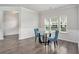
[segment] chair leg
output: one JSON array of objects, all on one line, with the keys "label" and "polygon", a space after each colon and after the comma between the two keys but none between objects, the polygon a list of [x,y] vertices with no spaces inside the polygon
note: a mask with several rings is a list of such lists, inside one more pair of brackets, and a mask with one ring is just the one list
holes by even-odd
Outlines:
[{"label": "chair leg", "polygon": [[58,53],[57,52],[58,41],[55,41],[54,44],[54,53]]},{"label": "chair leg", "polygon": [[54,42],[54,49],[56,46],[56,42]]},{"label": "chair leg", "polygon": [[42,38],[44,43],[44,36]]},{"label": "chair leg", "polygon": [[42,43],[41,38],[39,34],[39,38],[37,39],[39,39],[39,43],[43,44]]},{"label": "chair leg", "polygon": [[51,53],[51,43],[49,43],[48,48],[48,53]]},{"label": "chair leg", "polygon": [[56,45],[58,46],[58,41],[56,41]]},{"label": "chair leg", "polygon": [[35,43],[37,38],[38,37],[35,37]]}]

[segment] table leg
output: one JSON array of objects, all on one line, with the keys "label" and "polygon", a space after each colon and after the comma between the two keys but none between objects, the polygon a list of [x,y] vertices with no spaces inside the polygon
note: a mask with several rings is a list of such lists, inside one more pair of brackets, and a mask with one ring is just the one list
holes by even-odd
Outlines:
[{"label": "table leg", "polygon": [[41,39],[40,34],[39,32],[39,43],[41,43]]}]

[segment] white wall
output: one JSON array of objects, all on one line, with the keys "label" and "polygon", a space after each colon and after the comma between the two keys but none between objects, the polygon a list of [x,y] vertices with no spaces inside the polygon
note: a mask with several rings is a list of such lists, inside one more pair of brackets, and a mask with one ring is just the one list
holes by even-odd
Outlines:
[{"label": "white wall", "polygon": [[[13,7],[9,6],[11,7],[7,6],[0,6],[0,40],[1,40],[5,39],[3,37],[4,31],[3,33],[4,29],[4,25],[3,27],[4,23],[4,11],[16,11],[20,11],[20,7]],[[12,34],[14,33],[9,33]],[[19,13],[20,13],[21,12],[19,12]]]},{"label": "white wall", "polygon": [[2,17],[2,12],[0,10],[0,40],[4,39],[3,38],[3,17],[2,19],[3,15]]},{"label": "white wall", "polygon": [[[3,17],[4,11],[18,11],[19,13],[19,39],[23,39],[27,38],[32,37],[34,36],[34,32],[33,29],[37,27],[38,27],[38,13],[29,9],[21,7],[17,7],[16,5],[16,7],[12,6],[0,6],[0,40],[3,39],[3,29],[4,31],[3,23],[4,15]],[[14,34],[10,32],[9,34],[12,35],[10,34]],[[15,30],[15,32],[16,32],[16,31]],[[7,34],[8,34],[8,33],[7,32]]]},{"label": "white wall", "polygon": [[34,35],[34,28],[38,27],[38,13],[34,11],[27,9],[22,7],[21,10],[20,25],[20,28],[19,33],[20,31],[19,35],[19,39],[23,39],[31,37],[35,36]]},{"label": "white wall", "polygon": [[4,35],[14,35],[19,34],[19,25],[18,27],[19,23],[19,13],[18,12],[14,10],[15,11],[4,11],[4,16],[3,14],[4,19],[2,20],[4,20],[3,25],[4,23]]},{"label": "white wall", "polygon": [[77,25],[78,23],[77,28],[78,29],[77,33],[78,45],[78,51],[79,49],[79,4],[77,7],[77,16],[78,14],[77,19]]},{"label": "white wall", "polygon": [[66,15],[68,17],[67,22],[67,33],[60,33],[59,35],[59,39],[70,41],[74,42],[78,42],[79,41],[78,36],[78,24],[77,17],[78,15],[77,14],[78,10],[77,12],[77,7],[74,5],[70,6],[68,6],[60,8],[56,8],[58,9],[44,11],[40,13],[40,25],[38,26],[42,28],[44,24],[44,18],[47,17],[59,16]]}]

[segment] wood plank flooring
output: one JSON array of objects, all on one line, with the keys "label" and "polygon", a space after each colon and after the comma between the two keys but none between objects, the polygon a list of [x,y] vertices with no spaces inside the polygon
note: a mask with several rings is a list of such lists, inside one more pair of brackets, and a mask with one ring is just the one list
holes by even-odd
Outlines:
[{"label": "wood plank flooring", "polygon": [[35,42],[34,38],[30,38],[21,40],[18,40],[18,35],[13,35],[11,36],[5,36],[5,39],[4,40],[0,40],[0,54],[54,54],[54,51],[57,51],[56,52],[56,54],[78,54],[78,44],[73,42],[70,42],[62,40],[58,40],[58,45],[55,50],[54,49],[53,43],[51,44],[51,48],[48,46],[45,47],[45,46],[38,43],[38,40],[35,44]]}]

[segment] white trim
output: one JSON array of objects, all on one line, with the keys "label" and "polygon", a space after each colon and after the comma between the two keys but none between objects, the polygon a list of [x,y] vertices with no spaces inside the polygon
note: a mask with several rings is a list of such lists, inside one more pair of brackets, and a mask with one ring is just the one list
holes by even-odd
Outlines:
[{"label": "white trim", "polygon": [[0,40],[3,40],[3,38],[0,38]]},{"label": "white trim", "polygon": [[78,43],[78,53],[79,51],[79,41]]},{"label": "white trim", "polygon": [[65,40],[66,41],[78,43],[77,41],[67,39],[63,39],[59,38],[59,40]]}]

